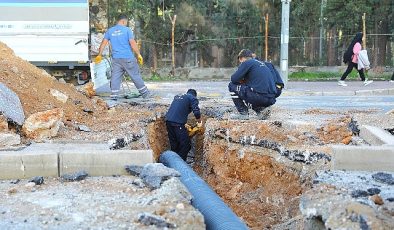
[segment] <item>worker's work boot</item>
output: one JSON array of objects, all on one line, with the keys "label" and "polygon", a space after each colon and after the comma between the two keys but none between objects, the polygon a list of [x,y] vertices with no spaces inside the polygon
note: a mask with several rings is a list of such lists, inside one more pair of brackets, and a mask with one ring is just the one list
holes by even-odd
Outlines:
[{"label": "worker's work boot", "polygon": [[268,107],[262,110],[263,111],[256,112],[257,118],[260,120],[266,120],[270,117],[271,113],[271,109]]},{"label": "worker's work boot", "polygon": [[142,94],[143,99],[150,99],[154,98],[155,95],[150,91],[146,91],[146,93]]}]

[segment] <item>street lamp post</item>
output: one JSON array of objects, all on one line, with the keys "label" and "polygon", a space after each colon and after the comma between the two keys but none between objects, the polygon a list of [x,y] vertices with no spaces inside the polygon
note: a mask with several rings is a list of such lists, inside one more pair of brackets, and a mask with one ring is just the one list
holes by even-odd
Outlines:
[{"label": "street lamp post", "polygon": [[281,34],[281,57],[280,67],[283,79],[285,86],[287,86],[288,78],[288,54],[289,34],[289,22],[290,8],[290,4],[291,0],[281,0],[282,4],[282,13]]}]

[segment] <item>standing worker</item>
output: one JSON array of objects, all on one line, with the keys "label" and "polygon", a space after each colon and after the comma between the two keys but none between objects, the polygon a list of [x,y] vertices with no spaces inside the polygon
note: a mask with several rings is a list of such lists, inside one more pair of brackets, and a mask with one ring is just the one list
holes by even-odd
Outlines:
[{"label": "standing worker", "polygon": [[[131,29],[127,27],[128,21],[128,17],[123,14],[119,15],[117,24],[106,31],[103,41],[100,44],[98,56],[95,59],[95,63],[100,63],[102,60],[102,53],[107,44],[110,43],[112,52],[112,73],[110,85],[111,87],[111,99],[117,100],[120,90],[124,73],[127,72],[136,87],[143,98],[150,98],[152,95],[146,86],[140,74],[139,66],[137,64],[143,65],[143,59],[141,55],[136,42],[134,39],[134,35]],[[133,54],[133,50],[137,58],[137,60]],[[138,64],[137,63],[138,58]]]},{"label": "standing worker", "polygon": [[187,121],[188,116],[192,111],[197,121],[198,127],[201,127],[202,124],[200,120],[201,116],[200,110],[198,105],[197,92],[193,89],[189,89],[186,94],[178,95],[175,96],[168,111],[166,115],[166,124],[171,150],[175,152],[185,161],[186,161],[188,153],[191,148],[191,142],[185,125]]},{"label": "standing worker", "polygon": [[231,81],[228,86],[231,96],[236,108],[240,114],[232,117],[236,119],[249,119],[248,104],[255,111],[259,119],[267,119],[270,113],[269,106],[275,104],[277,95],[279,96],[277,87],[275,83],[275,79],[269,67],[263,62],[253,58],[253,52],[247,49],[244,49],[239,52],[238,59],[240,63],[241,63],[237,70],[231,77]]},{"label": "standing worker", "polygon": [[364,87],[372,83],[373,81],[365,78],[364,69],[358,69],[358,55],[362,49],[361,43],[362,45],[363,34],[362,32],[358,32],[353,39],[347,50],[344,54],[343,58],[343,62],[349,66],[347,68],[338,82],[338,85],[343,86],[348,86],[345,82],[346,77],[350,74],[353,68],[357,69],[361,79],[364,83]]}]

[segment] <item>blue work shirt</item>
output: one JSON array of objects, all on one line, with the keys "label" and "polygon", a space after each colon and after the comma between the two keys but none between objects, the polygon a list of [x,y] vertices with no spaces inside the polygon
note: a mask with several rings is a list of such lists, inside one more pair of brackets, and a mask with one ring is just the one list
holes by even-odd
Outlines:
[{"label": "blue work shirt", "polygon": [[196,118],[196,119],[200,119],[201,116],[200,111],[198,104],[199,102],[197,98],[190,94],[185,94],[181,95],[176,95],[166,115],[166,121],[172,122],[180,124],[186,124],[188,116],[192,111],[193,113]]},{"label": "blue work shirt", "polygon": [[237,70],[231,77],[231,82],[235,84],[241,84],[242,80],[248,86],[255,92],[263,94],[272,95],[272,96],[276,95],[277,91],[274,79],[271,70],[267,67],[265,63],[255,59],[249,59],[240,64]]},{"label": "blue work shirt", "polygon": [[131,29],[125,26],[121,25],[116,25],[107,30],[105,34],[104,39],[106,39],[111,42],[112,53],[112,57],[115,58],[122,58],[127,59],[134,58],[134,55],[132,51],[131,46],[129,41],[135,38]]}]

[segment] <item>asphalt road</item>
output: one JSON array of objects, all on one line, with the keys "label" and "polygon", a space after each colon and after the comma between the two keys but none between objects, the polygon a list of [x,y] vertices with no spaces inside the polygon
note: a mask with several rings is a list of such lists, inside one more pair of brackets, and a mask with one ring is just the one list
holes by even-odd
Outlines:
[{"label": "asphalt road", "polygon": [[[364,86],[358,80],[353,82],[348,82],[349,86],[345,87],[338,86],[336,82],[289,82],[289,86],[277,100],[276,104],[282,107],[292,109],[303,109],[314,108],[329,109],[335,111],[349,109],[367,109],[376,110],[379,112],[386,112],[394,109],[394,84],[386,81],[376,82],[368,86]],[[218,104],[231,104],[231,99],[227,87],[228,82],[222,81],[209,82],[195,81],[190,81],[186,82],[148,82],[147,86],[156,96],[153,101],[156,103],[170,103],[175,95],[186,92],[189,88],[193,88],[197,90],[199,99],[208,103],[209,100],[213,100]],[[137,92],[133,84],[129,82],[129,87],[122,87],[127,95],[130,89],[135,95]],[[134,100],[139,101],[142,99],[123,99],[120,101],[125,101]]]}]

